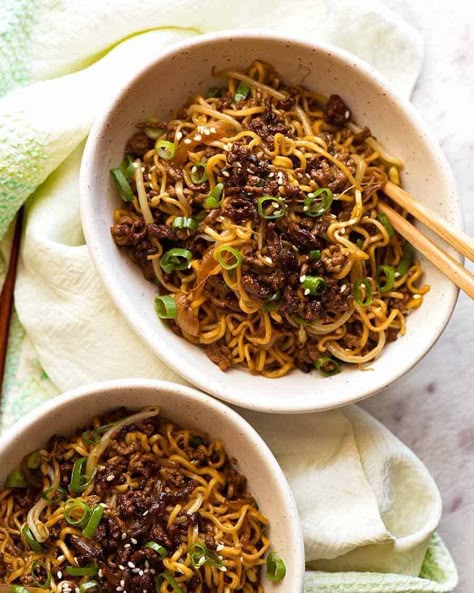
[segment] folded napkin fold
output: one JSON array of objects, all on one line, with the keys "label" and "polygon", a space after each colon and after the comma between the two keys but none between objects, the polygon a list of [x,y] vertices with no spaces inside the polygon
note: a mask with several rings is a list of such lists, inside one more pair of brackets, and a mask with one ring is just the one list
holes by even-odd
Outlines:
[{"label": "folded napkin fold", "polygon": [[[153,52],[195,34],[234,27],[263,27],[331,42],[352,51],[379,69],[402,93],[410,94],[421,64],[421,43],[417,34],[376,2],[343,0],[295,0],[289,5],[281,0],[242,0],[238,2],[176,0],[3,0],[0,9],[0,96],[0,174],[0,240],[3,236],[0,276],[4,273],[9,244],[7,229],[21,204],[28,198],[25,230],[15,296],[16,312],[12,324],[2,406],[2,426],[11,425],[21,414],[63,390],[93,381],[128,376],[160,378],[183,382],[144,346],[115,309],[93,267],[82,234],[78,209],[78,172],[85,139],[98,107]],[[438,536],[432,536],[440,518],[440,500],[435,484],[419,460],[374,419],[355,406],[345,410],[292,417],[276,417],[242,411],[269,443],[291,483],[303,524],[308,565],[305,592],[412,593],[424,591],[447,593],[455,586],[457,575],[451,559]]]}]

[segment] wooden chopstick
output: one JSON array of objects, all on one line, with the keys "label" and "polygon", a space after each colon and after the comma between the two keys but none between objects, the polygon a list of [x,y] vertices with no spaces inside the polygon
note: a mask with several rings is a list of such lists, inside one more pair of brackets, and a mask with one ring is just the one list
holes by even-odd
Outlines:
[{"label": "wooden chopstick", "polygon": [[23,221],[23,207],[18,212],[15,228],[8,270],[4,285],[0,297],[0,395],[1,397],[6,360],[10,322],[13,305],[13,297],[16,278],[17,265],[20,249]]},{"label": "wooden chopstick", "polygon": [[474,239],[471,238],[461,230],[456,228],[446,221],[436,213],[418,202],[407,192],[388,180],[383,189],[384,193],[387,195],[400,206],[411,214],[421,222],[427,226],[444,239],[457,250],[472,261],[474,261]]},{"label": "wooden chopstick", "polygon": [[474,275],[472,274],[458,262],[435,244],[404,218],[384,202],[380,200],[378,202],[378,208],[382,213],[386,214],[394,228],[421,253],[461,289],[474,299]]}]

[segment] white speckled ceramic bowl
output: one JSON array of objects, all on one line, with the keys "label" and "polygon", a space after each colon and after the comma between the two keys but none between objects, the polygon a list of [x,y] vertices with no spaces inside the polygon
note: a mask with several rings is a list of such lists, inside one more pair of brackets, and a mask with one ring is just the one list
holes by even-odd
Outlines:
[{"label": "white speckled ceramic bowl", "polygon": [[55,434],[67,435],[86,425],[93,416],[124,406],[130,409],[140,409],[151,405],[160,407],[162,415],[185,427],[200,429],[215,437],[221,438],[229,456],[237,459],[237,470],[247,477],[249,489],[258,503],[261,511],[270,519],[269,536],[272,542],[272,547],[286,563],[287,573],[279,585],[270,582],[264,577],[265,592],[298,593],[303,590],[304,564],[303,536],[293,496],[283,473],[268,447],[252,427],[234,411],[217,400],[188,387],[167,382],[133,379],[126,379],[93,384],[67,393],[48,402],[18,422],[0,438],[0,484],[3,484],[8,472],[19,464],[22,458],[31,451],[46,445],[49,438]]},{"label": "white speckled ceramic bowl", "polygon": [[295,371],[280,379],[268,379],[252,375],[242,369],[224,373],[210,361],[202,350],[177,336],[156,317],[153,306],[156,287],[144,280],[141,272],[112,241],[109,228],[120,200],[110,180],[109,169],[120,162],[126,142],[133,132],[136,123],[152,115],[166,120],[192,95],[218,82],[212,75],[211,68],[245,67],[257,58],[270,62],[289,84],[303,84],[326,95],[337,93],[347,100],[356,122],[369,126],[389,152],[402,157],[405,162],[402,181],[406,189],[451,222],[460,224],[460,208],[456,197],[454,180],[441,150],[410,103],[397,95],[372,68],[346,52],[323,44],[309,43],[265,33],[235,31],[197,37],[173,48],[141,68],[110,104],[104,106],[90,134],[84,154],[81,175],[81,216],[86,239],[97,268],[115,303],[140,337],[167,364],[189,381],[215,396],[240,406],[271,412],[305,412],[332,408],[354,402],[377,392],[405,373],[425,355],[441,334],[453,311],[459,291],[428,262],[424,261],[425,279],[432,287],[422,307],[409,316],[406,336],[389,345],[366,373],[347,366],[342,373],[330,378]]}]

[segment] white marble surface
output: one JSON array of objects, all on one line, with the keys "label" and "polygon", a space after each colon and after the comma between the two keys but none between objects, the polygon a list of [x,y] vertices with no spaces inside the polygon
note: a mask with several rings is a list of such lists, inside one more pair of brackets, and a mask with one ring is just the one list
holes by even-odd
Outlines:
[{"label": "white marble surface", "polygon": [[[421,458],[432,473],[440,489],[444,504],[444,513],[440,531],[456,561],[460,575],[460,583],[455,593],[472,593],[474,588],[474,304],[466,295],[461,295],[454,314],[445,332],[432,350],[415,369],[383,392],[364,403],[363,407],[379,419],[411,448]],[[470,1],[454,0],[448,3],[435,0],[382,0],[386,5],[423,33],[426,60],[413,96],[413,102],[437,137],[447,156],[457,179],[459,194],[463,203],[466,231],[474,237],[474,8]]]}]

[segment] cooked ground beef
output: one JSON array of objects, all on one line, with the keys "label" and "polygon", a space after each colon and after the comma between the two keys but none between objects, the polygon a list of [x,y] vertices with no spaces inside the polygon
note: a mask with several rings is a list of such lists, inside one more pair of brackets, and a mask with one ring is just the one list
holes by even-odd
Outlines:
[{"label": "cooked ground beef", "polygon": [[334,94],[330,96],[326,105],[325,120],[329,123],[336,126],[341,126],[345,124],[350,118],[351,113],[349,109],[342,99],[339,95]]}]

